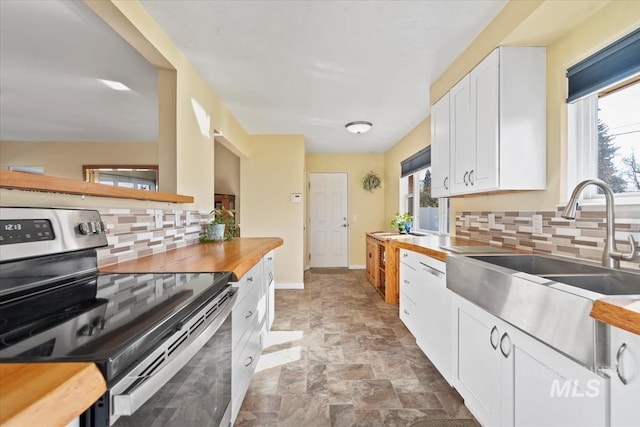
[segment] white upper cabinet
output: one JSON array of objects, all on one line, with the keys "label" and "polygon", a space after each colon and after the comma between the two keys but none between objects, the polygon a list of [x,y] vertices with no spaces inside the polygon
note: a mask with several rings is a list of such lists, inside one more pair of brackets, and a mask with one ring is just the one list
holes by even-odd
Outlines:
[{"label": "white upper cabinet", "polygon": [[449,93],[446,93],[431,109],[431,141],[432,187],[431,192],[433,197],[447,197],[449,193],[450,184],[449,173],[450,150],[449,145],[450,136],[449,121],[450,110]]},{"label": "white upper cabinet", "polygon": [[[531,47],[498,47],[448,92],[449,114],[449,139],[443,128],[446,115],[441,111],[444,98],[432,107],[432,153],[441,153],[433,157],[432,174],[440,179],[448,177],[448,190],[434,179],[434,188],[436,196],[458,195],[501,190],[541,190],[546,188],[546,53],[545,48]],[[443,150],[449,150],[450,160],[445,164]]]}]

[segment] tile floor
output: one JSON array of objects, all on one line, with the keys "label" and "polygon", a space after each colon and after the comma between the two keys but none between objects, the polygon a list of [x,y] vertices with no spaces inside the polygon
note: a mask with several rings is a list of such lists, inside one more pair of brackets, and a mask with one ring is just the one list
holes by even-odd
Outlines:
[{"label": "tile floor", "polygon": [[[397,305],[386,305],[366,280],[365,272],[361,270],[341,270],[341,274],[319,274],[311,270],[305,274],[305,290],[276,290],[276,316],[270,336],[236,421],[235,426],[417,426],[426,421],[452,419],[469,420],[473,418],[454,389],[450,387],[417,346],[413,337],[399,319]],[[465,421],[471,425],[479,425],[474,421]]]}]

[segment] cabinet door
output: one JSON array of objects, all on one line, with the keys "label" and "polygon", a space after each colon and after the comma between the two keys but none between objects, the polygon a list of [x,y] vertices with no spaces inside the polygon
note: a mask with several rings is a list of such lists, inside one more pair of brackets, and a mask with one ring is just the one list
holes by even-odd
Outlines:
[{"label": "cabinet door", "polygon": [[470,191],[468,177],[471,170],[475,168],[475,136],[474,122],[471,110],[470,88],[469,84],[470,80],[468,74],[457,84],[450,90],[450,129],[451,159],[450,166],[451,194],[462,194]]},{"label": "cabinet door", "polygon": [[449,118],[450,112],[449,93],[447,93],[437,102],[431,107],[431,160],[432,184],[431,193],[433,197],[447,197],[449,194],[449,171],[450,151]]},{"label": "cabinet door", "polygon": [[607,426],[608,380],[578,364],[555,350],[517,330],[510,331],[513,344],[512,348],[514,363],[513,398],[514,403],[513,418],[509,421],[508,425],[539,427],[550,426]]},{"label": "cabinet door", "polygon": [[454,348],[455,368],[454,382],[466,405],[482,425],[491,426],[501,425],[503,405],[508,405],[512,402],[507,394],[509,390],[504,390],[504,383],[509,381],[510,376],[508,359],[503,358],[499,351],[500,337],[504,334],[502,322],[490,314],[460,297],[453,294],[454,324],[457,328],[458,334],[457,344]]},{"label": "cabinet door", "polygon": [[366,257],[367,255],[366,264],[366,269],[367,279],[371,284],[375,286],[376,282],[376,278],[377,260],[376,262],[377,245],[373,239],[367,236],[366,241]]},{"label": "cabinet door", "polygon": [[421,307],[421,321],[418,328],[417,343],[438,370],[449,383],[453,382],[451,371],[451,342],[452,332],[450,316],[451,304],[451,291],[446,288],[446,276],[445,263],[425,257],[425,262],[421,262],[420,268],[416,271],[417,283],[424,288],[422,294],[424,298],[416,303]]},{"label": "cabinet door", "polygon": [[637,426],[640,421],[640,380],[640,336],[625,331],[611,326],[611,353],[610,358],[613,369],[611,376],[611,427],[626,426]]},{"label": "cabinet door", "polygon": [[469,74],[470,78],[471,108],[475,131],[475,164],[471,168],[468,175],[469,187],[469,192],[492,190],[498,188],[499,132],[499,49],[496,49],[476,67]]}]

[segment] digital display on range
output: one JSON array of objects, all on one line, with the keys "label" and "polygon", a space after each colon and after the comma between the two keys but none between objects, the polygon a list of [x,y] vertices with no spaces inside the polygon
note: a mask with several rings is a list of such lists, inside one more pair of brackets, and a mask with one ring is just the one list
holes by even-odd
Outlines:
[{"label": "digital display on range", "polygon": [[0,245],[51,240],[55,238],[50,221],[46,219],[23,219],[21,220],[0,220]]}]

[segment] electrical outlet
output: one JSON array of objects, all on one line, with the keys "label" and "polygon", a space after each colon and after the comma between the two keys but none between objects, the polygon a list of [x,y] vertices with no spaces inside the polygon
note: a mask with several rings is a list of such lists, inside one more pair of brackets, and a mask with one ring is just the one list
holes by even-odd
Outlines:
[{"label": "electrical outlet", "polygon": [[158,229],[162,229],[163,227],[163,215],[162,210],[155,210],[155,228]]},{"label": "electrical outlet", "polygon": [[178,210],[177,210],[175,211],[174,212],[174,226],[176,227],[180,227],[181,225],[181,215],[182,211]]},{"label": "electrical outlet", "polygon": [[352,216],[352,221],[355,222],[357,221],[357,216],[358,215],[354,214]]},{"label": "electrical outlet", "polygon": [[542,215],[533,215],[532,218],[532,233],[537,234],[542,234],[543,232],[543,219]]},{"label": "electrical outlet", "polygon": [[190,225],[192,221],[191,211],[186,211],[185,216],[185,225]]},{"label": "electrical outlet", "polygon": [[465,216],[464,223],[465,227],[470,227],[470,216],[466,215],[468,216]]},{"label": "electrical outlet", "polygon": [[488,224],[490,228],[494,228],[496,226],[495,219],[495,214],[493,213],[489,213],[488,216]]}]

